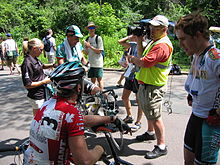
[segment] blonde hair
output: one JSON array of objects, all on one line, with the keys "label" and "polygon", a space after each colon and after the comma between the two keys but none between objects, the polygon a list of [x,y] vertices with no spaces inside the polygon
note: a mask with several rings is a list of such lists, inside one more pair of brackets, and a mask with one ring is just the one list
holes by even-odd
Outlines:
[{"label": "blonde hair", "polygon": [[40,39],[36,38],[34,38],[28,41],[28,51],[29,51],[34,47],[40,47],[43,43]]}]

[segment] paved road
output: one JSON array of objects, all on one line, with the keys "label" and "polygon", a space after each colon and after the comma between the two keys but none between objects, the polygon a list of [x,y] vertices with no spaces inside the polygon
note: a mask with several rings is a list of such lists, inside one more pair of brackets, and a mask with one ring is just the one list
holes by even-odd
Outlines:
[{"label": "paved road", "polygon": [[[147,150],[152,150],[156,142],[154,141],[139,143],[134,140],[136,136],[145,132],[146,128],[146,120],[144,116],[142,119],[142,128],[131,136],[129,135],[125,135],[125,145],[124,151],[120,153],[122,158],[136,165],[183,165],[183,140],[184,130],[191,110],[186,104],[186,93],[183,88],[184,80],[186,79],[186,75],[182,75],[178,76],[170,76],[169,81],[168,92],[165,99],[172,101],[173,114],[168,115],[164,106],[163,117],[166,129],[166,139],[168,147],[168,155],[152,160],[145,159],[144,156]],[[8,75],[8,71],[0,71],[0,95],[1,93],[0,102],[0,146],[7,143],[16,144],[20,143],[28,137],[29,124],[32,118],[32,111],[26,97],[26,90],[22,86],[20,75]],[[105,71],[104,75],[105,87],[108,88],[113,88],[119,96],[119,104],[122,105],[121,98],[122,88],[115,87],[117,81],[121,73],[116,71]],[[13,153],[0,153],[0,165],[7,165],[13,162],[14,157]],[[94,140],[88,139],[90,146],[92,146],[98,143],[106,144],[101,134],[97,136],[100,137]],[[123,106],[120,106],[120,116],[125,118],[125,110]],[[134,116],[136,116],[137,106],[133,105],[132,107]],[[131,99],[133,104],[135,99],[132,93]]]}]

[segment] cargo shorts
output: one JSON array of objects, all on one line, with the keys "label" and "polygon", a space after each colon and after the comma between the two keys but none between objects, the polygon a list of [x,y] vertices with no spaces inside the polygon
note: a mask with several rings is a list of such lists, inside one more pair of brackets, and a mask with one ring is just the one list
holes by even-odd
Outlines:
[{"label": "cargo shorts", "polygon": [[145,84],[140,84],[139,89],[137,95],[139,101],[139,105],[143,111],[148,120],[156,120],[160,118],[162,114],[162,104],[163,98],[165,94],[166,90],[166,86],[157,86]]}]

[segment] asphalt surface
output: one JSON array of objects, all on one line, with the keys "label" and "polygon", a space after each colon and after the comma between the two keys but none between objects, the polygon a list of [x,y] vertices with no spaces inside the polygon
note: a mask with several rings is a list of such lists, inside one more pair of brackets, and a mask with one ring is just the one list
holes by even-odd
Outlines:
[{"label": "asphalt surface", "polygon": [[[191,111],[190,107],[186,104],[186,93],[184,90],[184,82],[186,78],[186,75],[180,75],[176,76],[169,76],[168,89],[165,99],[172,102],[172,107],[173,113],[169,115],[164,105],[163,110],[163,119],[166,130],[166,144],[168,147],[168,154],[153,160],[148,160],[144,158],[146,151],[152,150],[157,141],[140,142],[135,141],[135,137],[145,132],[147,127],[145,116],[142,119],[142,128],[132,135],[124,135],[125,142],[125,146],[123,151],[118,154],[122,157],[121,158],[135,165],[180,165],[184,164],[183,159],[183,139],[185,127]],[[19,144],[28,138],[30,122],[32,118],[32,110],[26,96],[27,93],[22,84],[21,78],[18,74],[10,75],[8,69],[0,72],[0,122],[0,147],[5,144]],[[119,116],[123,118],[126,116],[125,110],[121,100],[122,88],[117,88],[116,83],[123,72],[115,71],[104,71],[104,83],[106,89],[114,89],[117,94],[120,107],[120,111]],[[0,154],[0,165],[8,165],[14,162],[15,152],[5,152]],[[109,154],[109,150],[105,140],[102,134],[98,134],[96,138],[88,138],[87,141],[90,148],[96,144],[103,144]],[[133,93],[130,98],[132,103],[132,111],[135,118],[137,111],[137,106],[135,103],[135,97]],[[17,156],[16,159],[17,165],[19,162]],[[101,161],[99,164],[103,164]]]}]

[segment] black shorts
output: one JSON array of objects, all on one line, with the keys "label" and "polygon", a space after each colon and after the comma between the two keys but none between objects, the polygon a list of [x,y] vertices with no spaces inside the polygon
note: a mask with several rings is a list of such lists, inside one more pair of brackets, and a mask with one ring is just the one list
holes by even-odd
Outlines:
[{"label": "black shorts", "polygon": [[139,85],[136,79],[130,80],[126,78],[125,80],[124,87],[124,88],[133,92],[136,93],[138,92]]},{"label": "black shorts", "polygon": [[198,164],[206,163],[211,165],[216,163],[218,159],[218,154],[220,146],[220,128],[208,125],[205,119],[201,118],[198,117],[192,114],[188,122],[185,134],[184,141],[184,147],[195,154],[195,162]]}]

